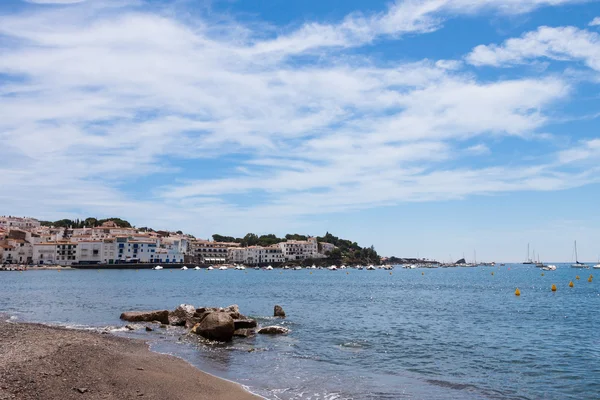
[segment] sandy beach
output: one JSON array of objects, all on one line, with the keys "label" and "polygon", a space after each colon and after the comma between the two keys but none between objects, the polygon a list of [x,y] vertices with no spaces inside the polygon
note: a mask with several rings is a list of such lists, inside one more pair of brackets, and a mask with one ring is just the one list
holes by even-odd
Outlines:
[{"label": "sandy beach", "polygon": [[2,321],[0,325],[0,400],[15,399],[23,400],[32,399],[147,399],[243,400],[259,399],[236,384],[202,372],[179,358],[151,352],[144,342],[101,333],[72,330],[35,324],[9,323]]}]

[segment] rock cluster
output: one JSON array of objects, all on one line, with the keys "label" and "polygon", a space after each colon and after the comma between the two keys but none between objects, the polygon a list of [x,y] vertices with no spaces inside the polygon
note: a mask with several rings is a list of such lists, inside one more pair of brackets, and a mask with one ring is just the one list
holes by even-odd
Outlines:
[{"label": "rock cluster", "polygon": [[[287,334],[289,329],[279,326],[271,326],[258,329],[257,321],[241,314],[238,305],[232,305],[224,308],[208,307],[197,308],[192,305],[182,304],[173,311],[164,310],[123,312],[120,317],[123,320],[133,322],[154,322],[174,326],[185,326],[192,333],[197,334],[209,340],[221,342],[229,342],[234,337],[249,337],[257,334]],[[275,306],[274,315],[280,317],[285,317],[285,313],[280,306]],[[127,324],[128,329],[132,328]]]}]

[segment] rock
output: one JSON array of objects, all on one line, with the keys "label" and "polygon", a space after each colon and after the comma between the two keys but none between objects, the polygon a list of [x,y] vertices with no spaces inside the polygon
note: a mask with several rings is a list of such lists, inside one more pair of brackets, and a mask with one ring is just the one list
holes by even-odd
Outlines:
[{"label": "rock", "polygon": [[269,327],[264,327],[258,330],[259,335],[260,334],[267,334],[271,335],[280,334],[286,334],[290,331],[287,328],[279,326],[267,326]]},{"label": "rock", "polygon": [[187,320],[193,318],[196,311],[196,309],[193,305],[182,304],[176,308],[174,311],[169,313],[169,317],[168,317],[170,325],[177,326],[184,326]]},{"label": "rock", "polygon": [[257,324],[256,320],[252,319],[240,319],[238,320],[234,320],[234,326],[236,330],[241,329],[256,328]]},{"label": "rock", "polygon": [[233,335],[237,337],[250,337],[255,335],[256,331],[253,329],[236,329]]},{"label": "rock", "polygon": [[225,312],[229,314],[234,320],[238,319],[242,319],[243,316],[240,314],[239,307],[238,305],[231,305],[223,309],[223,312]]},{"label": "rock", "polygon": [[231,341],[235,330],[234,321],[230,315],[224,312],[211,312],[199,323],[192,328],[191,332],[198,334],[206,339],[224,342]]},{"label": "rock", "polygon": [[192,328],[197,324],[201,322],[201,320],[202,319],[193,317],[194,318],[187,319],[185,325],[186,329],[190,329]]},{"label": "rock", "polygon": [[239,315],[239,306],[237,305],[231,305],[223,309],[224,312],[231,313],[238,313]]},{"label": "rock", "polygon": [[147,332],[150,332],[154,330],[150,327],[146,326],[145,329]]},{"label": "rock", "polygon": [[135,311],[125,312],[121,314],[120,319],[132,322],[149,322],[158,321],[165,324],[169,323],[169,310],[156,310],[154,311]]},{"label": "rock", "polygon": [[81,394],[88,392],[88,389],[86,388],[73,388],[75,389]]},{"label": "rock", "polygon": [[208,308],[204,307],[206,308],[200,308],[196,309],[196,311],[193,316],[193,318],[197,320],[196,324],[197,323],[201,322],[206,316],[213,312],[217,312],[221,310],[218,308]]},{"label": "rock", "polygon": [[136,330],[134,329],[136,328],[131,325],[126,325],[125,328],[131,331]]},{"label": "rock", "polygon": [[286,315],[282,307],[278,305],[275,305],[274,310],[274,316],[277,317],[285,318],[286,316]]}]

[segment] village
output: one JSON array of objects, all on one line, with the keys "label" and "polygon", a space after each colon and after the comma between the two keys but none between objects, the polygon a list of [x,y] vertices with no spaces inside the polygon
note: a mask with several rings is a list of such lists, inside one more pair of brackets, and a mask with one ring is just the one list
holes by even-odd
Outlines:
[{"label": "village", "polygon": [[107,265],[141,263],[159,263],[164,264],[177,263],[216,264],[237,263],[250,265],[277,264],[302,260],[325,259],[337,246],[326,242],[318,242],[315,237],[307,237],[307,240],[288,240],[267,246],[256,245],[243,247],[240,243],[203,240],[180,232],[157,231],[120,226],[112,220],[104,222],[99,226],[84,227],[80,228],[44,226],[37,219],[25,217],[0,216],[0,264],[8,264],[49,266],[56,265],[67,266],[103,264]]}]

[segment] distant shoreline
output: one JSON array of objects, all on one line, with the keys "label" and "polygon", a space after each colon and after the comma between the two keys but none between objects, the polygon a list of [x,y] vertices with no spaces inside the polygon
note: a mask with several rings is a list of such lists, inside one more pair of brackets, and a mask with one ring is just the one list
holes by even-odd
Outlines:
[{"label": "distant shoreline", "polygon": [[218,378],[203,372],[179,358],[150,351],[147,344],[142,341],[97,333],[29,323],[0,322],[0,398],[30,400],[42,398],[47,399],[112,399],[116,400],[137,398],[161,400],[165,399],[196,400],[253,400],[261,398],[246,391],[239,384]]}]

